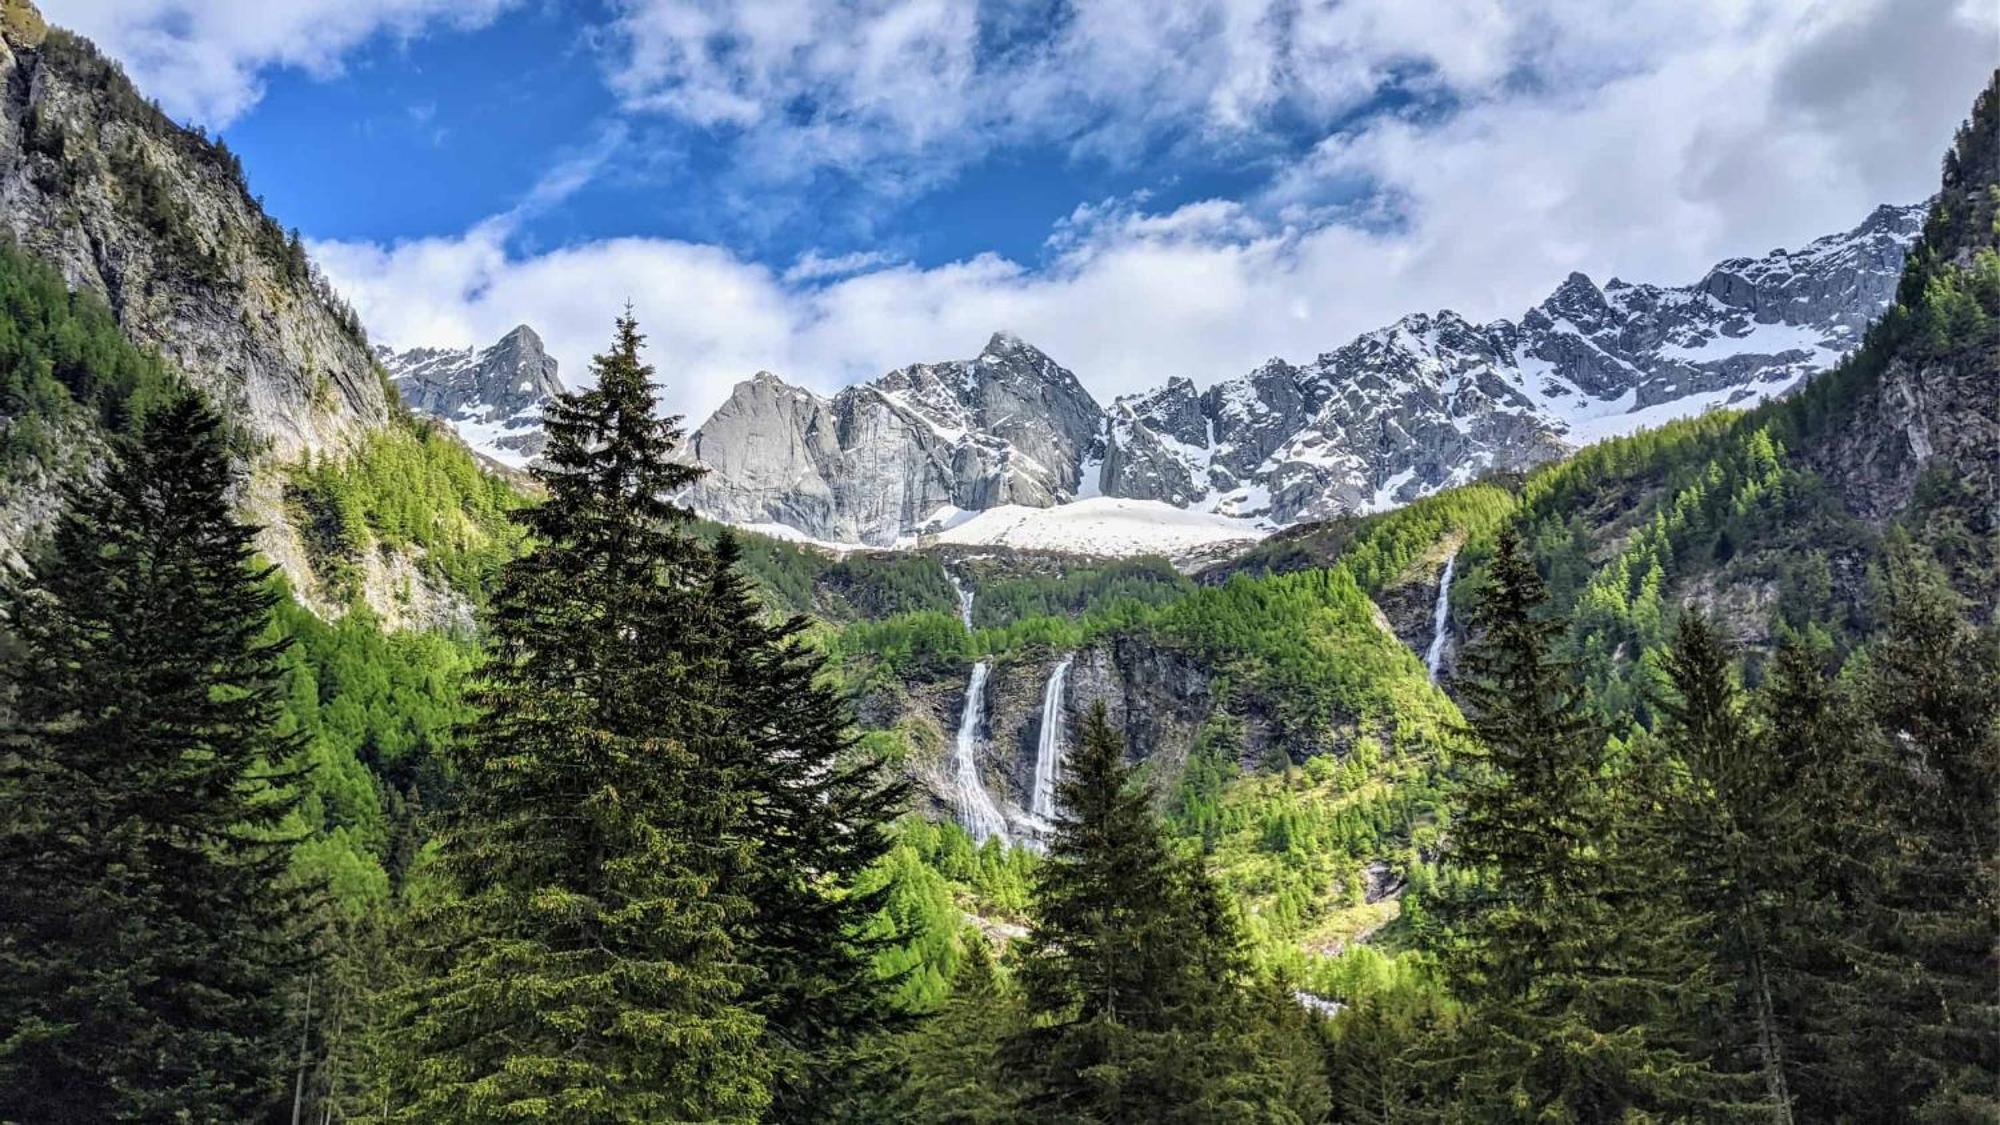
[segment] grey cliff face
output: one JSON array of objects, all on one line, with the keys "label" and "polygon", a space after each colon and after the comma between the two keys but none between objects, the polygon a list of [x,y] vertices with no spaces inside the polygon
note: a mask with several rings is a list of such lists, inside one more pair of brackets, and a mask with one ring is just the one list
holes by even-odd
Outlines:
[{"label": "grey cliff face", "polygon": [[[1072,373],[1017,337],[998,333],[973,360],[909,366],[824,398],[763,372],[741,384],[689,440],[688,455],[710,471],[683,499],[710,517],[742,524],[780,524],[825,541],[885,545],[935,526],[940,516],[1010,504],[1044,508],[1091,496],[1143,499],[1280,526],[1400,505],[1491,471],[1524,470],[1601,438],[1716,406],[1746,406],[1791,388],[1847,353],[1889,301],[1927,205],[1879,208],[1854,229],[1794,250],[1720,262],[1695,284],[1675,287],[1596,281],[1575,272],[1518,319],[1476,325],[1450,310],[1407,316],[1300,365],[1277,359],[1202,391],[1184,376],[1102,408]],[[559,386],[534,334],[523,327],[486,352],[419,350],[384,357],[411,405],[447,419],[476,447],[502,459],[532,457],[539,434],[532,398]]]},{"label": "grey cliff face", "polygon": [[486,349],[417,348],[399,352],[380,346],[376,355],[409,409],[449,422],[474,449],[503,463],[519,466],[539,455],[547,442],[540,425],[543,406],[549,397],[564,393],[556,360],[547,354],[540,336],[523,324]]},{"label": "grey cliff face", "polygon": [[25,33],[13,29],[0,51],[0,220],[19,245],[56,265],[72,286],[102,295],[132,339],[155,349],[242,419],[278,458],[341,448],[387,418],[386,398],[358,323],[291,240],[246,193],[232,155],[159,115],[86,41],[63,32]]},{"label": "grey cliff face", "polygon": [[765,373],[737,386],[726,403],[690,438],[690,455],[710,470],[686,498],[700,511],[736,523],[785,523],[822,539],[883,544],[915,530],[945,508],[982,509],[1004,504],[1048,506],[1074,497],[1082,478],[1082,463],[1096,448],[1102,413],[1076,377],[1039,351],[1007,334],[997,334],[974,360],[910,366],[824,399]]}]

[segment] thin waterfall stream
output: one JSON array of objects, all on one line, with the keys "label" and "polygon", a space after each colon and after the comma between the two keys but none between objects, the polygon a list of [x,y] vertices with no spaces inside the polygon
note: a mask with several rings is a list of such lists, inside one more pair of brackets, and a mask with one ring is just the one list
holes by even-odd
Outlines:
[{"label": "thin waterfall stream", "polygon": [[[980,719],[990,666],[988,661],[978,660],[972,669],[952,756],[953,778],[953,803],[960,822],[979,844],[992,837],[1007,842],[1006,821],[985,786],[978,770],[977,753]],[[969,634],[972,628],[973,591],[954,575],[949,575],[960,600],[961,617]]]},{"label": "thin waterfall stream", "polygon": [[1030,812],[1037,821],[1052,826],[1055,816],[1055,786],[1060,773],[1063,749],[1064,721],[1063,697],[1070,668],[1076,654],[1067,652],[1052,670],[1044,692],[1036,762],[1031,793]]},{"label": "thin waterfall stream", "polygon": [[1438,680],[1449,636],[1449,593],[1454,576],[1457,551],[1448,557],[1440,579],[1434,613],[1434,635],[1425,659],[1429,679],[1433,684]]}]

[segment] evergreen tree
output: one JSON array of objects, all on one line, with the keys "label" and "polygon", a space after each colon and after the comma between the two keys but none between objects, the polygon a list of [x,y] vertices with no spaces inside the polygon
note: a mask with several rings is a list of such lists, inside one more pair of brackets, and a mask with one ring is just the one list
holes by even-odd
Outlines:
[{"label": "evergreen tree", "polygon": [[0,1119],[19,1121],[255,1120],[280,1099],[291,1055],[284,1026],[285,1000],[313,969],[295,924],[313,891],[286,880],[290,844],[277,828],[294,807],[293,740],[277,735],[283,641],[271,640],[268,573],[253,566],[252,531],[232,519],[229,496],[235,482],[220,419],[197,395],[183,391],[148,416],[137,438],[117,441],[102,479],[73,491],[47,557],[10,608],[22,654],[10,677],[14,717],[0,758],[0,1057]]},{"label": "evergreen tree", "polygon": [[1482,875],[1476,893],[1442,904],[1455,916],[1445,958],[1453,985],[1468,1007],[1464,1034],[1441,1042],[1449,1056],[1435,1061],[1450,1079],[1452,1109],[1466,1120],[1604,1121],[1639,1113],[1687,1111],[1707,1095],[1704,1069],[1689,1057],[1669,1016],[1708,975],[1687,941],[1687,925],[1661,908],[1655,872],[1621,841],[1623,827],[1644,796],[1615,792],[1606,771],[1603,736],[1591,721],[1569,667],[1554,655],[1563,627],[1542,615],[1544,584],[1515,533],[1500,536],[1459,676],[1475,748],[1448,859]]},{"label": "evergreen tree", "polygon": [[856,884],[893,846],[885,827],[907,797],[907,785],[858,752],[846,701],[827,683],[824,658],[801,643],[807,619],[769,620],[740,571],[737,541],[726,532],[715,544],[705,605],[716,623],[713,638],[724,667],[722,704],[746,736],[727,744],[743,754],[728,765],[746,803],[734,829],[749,860],[730,889],[752,905],[740,954],[760,970],[744,1001],[766,1021],[767,1040],[775,1065],[771,1120],[815,1121],[854,1068],[852,1054],[872,1035],[902,1021],[892,1002],[899,981],[878,975],[874,958],[900,935],[863,936],[891,890],[886,884],[866,894]]},{"label": "evergreen tree", "polygon": [[1324,1112],[1327,1095],[1296,1005],[1281,1009],[1249,981],[1247,955],[1235,920],[1199,863],[1175,854],[1124,756],[1124,745],[1099,704],[1088,714],[1058,786],[1058,822],[1036,889],[1036,914],[1020,976],[1032,1024],[1009,1043],[1008,1056],[1028,1079],[1024,1107],[1038,1121],[1093,1122],[1310,1121]]},{"label": "evergreen tree", "polygon": [[1733,676],[1729,650],[1708,618],[1692,612],[1682,619],[1664,663],[1673,693],[1656,700],[1665,748],[1677,770],[1660,812],[1664,866],[1677,877],[1679,905],[1696,927],[1696,939],[1714,956],[1734,991],[1706,1034],[1720,1069],[1756,1074],[1761,1091],[1761,1120],[1793,1122],[1793,1045],[1798,1033],[1785,1017],[1786,937],[1795,937],[1805,917],[1797,897],[1807,880],[1800,866],[1810,831],[1803,819],[1798,781],[1786,768],[1787,758],[1761,743]]},{"label": "evergreen tree", "polygon": [[732,767],[748,757],[719,689],[722,667],[714,646],[675,639],[709,621],[710,564],[672,499],[697,473],[671,460],[677,423],[658,417],[637,326],[627,314],[609,351],[594,360],[595,388],[555,400],[546,414],[545,501],[521,514],[533,548],[505,569],[490,608],[482,715],[451,755],[460,776],[458,802],[440,838],[440,864],[456,892],[426,919],[431,973],[405,997],[403,1118],[421,1122],[707,1120],[756,1120],[769,1101],[763,1020],[741,1003],[754,978],[736,934],[751,910],[737,891],[746,856],[739,829],[743,800]]},{"label": "evergreen tree", "polygon": [[1904,544],[1893,545],[1880,587],[1885,630],[1866,651],[1859,698],[1875,742],[1866,809],[1882,825],[1871,833],[1877,875],[1850,915],[1859,931],[1849,938],[1859,992],[1872,1003],[1845,1035],[1840,1068],[1848,1076],[1854,1113],[1899,1116],[1920,1105],[1919,1119],[1958,1121],[2000,1117],[2000,995],[1996,995],[1994,955],[2000,946],[2000,739],[2000,658],[1993,635],[1980,636],[1965,624],[1960,601],[1937,572]]},{"label": "evergreen tree", "polygon": [[1019,1004],[1001,979],[983,934],[968,937],[968,953],[952,981],[952,994],[938,1014],[908,1034],[908,1069],[903,1078],[904,1111],[894,1119],[929,1125],[998,1125],[1025,1121],[1015,1105],[1016,1090],[1001,1056],[1001,1045],[1020,1028]]}]

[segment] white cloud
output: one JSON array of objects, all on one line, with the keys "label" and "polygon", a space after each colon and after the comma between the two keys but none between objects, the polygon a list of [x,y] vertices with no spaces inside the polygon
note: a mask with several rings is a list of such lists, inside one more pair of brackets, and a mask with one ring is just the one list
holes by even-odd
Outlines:
[{"label": "white cloud", "polygon": [[[1406,312],[1449,306],[1476,318],[1517,315],[1573,269],[1640,280],[1687,282],[1719,257],[1796,243],[1856,223],[1875,203],[1916,201],[1935,188],[1938,155],[1993,65],[1994,12],[1963,0],[1881,0],[1834,9],[1804,2],[1703,4],[1457,3],[1425,12],[1384,0],[1292,8],[1283,34],[1266,26],[1281,9],[1255,1],[1178,5],[1150,19],[1145,5],[1080,4],[1058,37],[1008,64],[1023,82],[996,94],[989,75],[953,69],[962,21],[952,4],[864,4],[862,26],[829,25],[810,4],[768,28],[719,7],[633,0],[631,17],[695,19],[680,49],[716,52],[698,66],[663,52],[629,91],[658,109],[783,136],[842,135],[860,151],[928,152],[932,111],[999,129],[1102,118],[1098,134],[1149,129],[1150,114],[1183,114],[1196,132],[1225,136],[1285,101],[1330,112],[1412,58],[1455,99],[1449,112],[1380,116],[1332,135],[1255,199],[1203,201],[1159,214],[1138,198],[1082,206],[1050,235],[1051,260],[1031,266],[986,254],[932,268],[807,256],[783,274],[717,247],[631,238],[530,255],[511,250],[506,219],[456,237],[387,247],[322,246],[319,253],[379,336],[401,344],[486,342],[524,319],[541,329],[573,380],[628,297],[635,302],[675,408],[700,420],[734,381],[764,367],[823,390],[909,362],[971,355],[993,329],[1010,328],[1049,351],[1105,398],[1184,374],[1204,383],[1241,373],[1272,354],[1303,359]],[[870,70],[879,59],[938,57],[949,64],[937,78]],[[889,104],[880,93],[903,80],[937,96],[921,111]],[[1191,50],[1171,89],[1158,86],[1162,51]],[[1080,77],[1058,73],[1088,58],[1117,71]],[[1445,17],[1481,31],[1473,44],[1446,34]],[[776,109],[818,97],[811,115]],[[1089,95],[1055,106],[1080,81]]]},{"label": "white cloud", "polygon": [[295,67],[320,76],[339,73],[345,54],[378,34],[412,37],[435,25],[464,29],[485,25],[516,0],[44,0],[45,13],[51,21],[85,35],[124,66],[140,88],[156,98],[176,117],[224,127],[261,99],[263,71],[273,67]]}]

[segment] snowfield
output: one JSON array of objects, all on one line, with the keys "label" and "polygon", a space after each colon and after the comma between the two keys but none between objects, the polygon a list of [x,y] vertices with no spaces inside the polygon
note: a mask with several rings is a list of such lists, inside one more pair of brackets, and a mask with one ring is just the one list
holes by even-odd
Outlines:
[{"label": "snowfield", "polygon": [[1267,536],[1271,529],[1258,521],[1178,508],[1161,501],[1095,497],[1047,508],[1006,505],[975,513],[936,534],[921,536],[917,542],[954,545],[993,546],[1117,557],[1151,554],[1177,558],[1228,543],[1249,543]]}]

